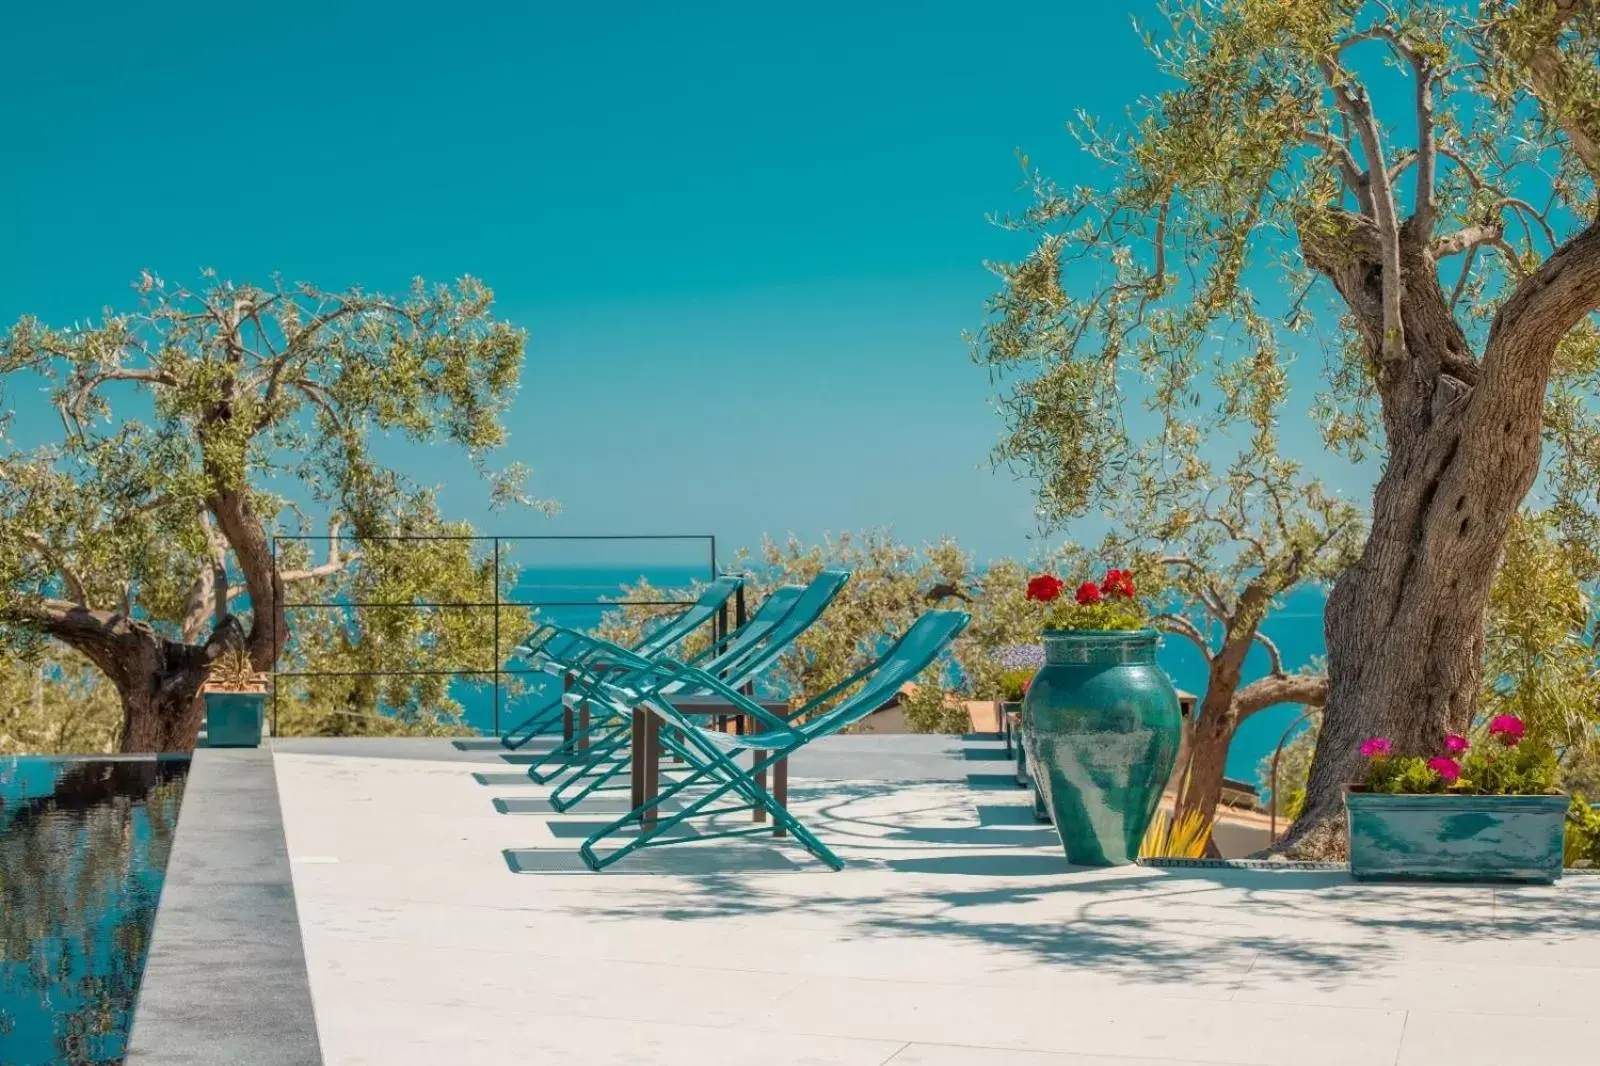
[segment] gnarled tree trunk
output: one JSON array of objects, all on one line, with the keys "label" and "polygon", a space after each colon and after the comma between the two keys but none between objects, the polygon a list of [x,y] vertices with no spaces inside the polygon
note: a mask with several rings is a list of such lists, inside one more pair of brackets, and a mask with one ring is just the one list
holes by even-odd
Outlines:
[{"label": "gnarled tree trunk", "polygon": [[1337,853],[1342,787],[1359,773],[1359,743],[1368,736],[1387,736],[1401,754],[1436,751],[1446,733],[1465,729],[1474,714],[1482,678],[1483,628],[1489,593],[1510,526],[1539,472],[1544,398],[1557,343],[1600,303],[1600,227],[1597,223],[1569,242],[1521,283],[1495,316],[1480,368],[1440,289],[1433,251],[1411,233],[1402,234],[1404,350],[1397,359],[1386,345],[1379,256],[1360,229],[1341,255],[1308,244],[1307,261],[1331,278],[1354,312],[1376,370],[1390,457],[1376,491],[1368,540],[1360,560],[1336,582],[1325,613],[1331,688],[1302,811],[1283,843],[1299,853]]},{"label": "gnarled tree trunk", "polygon": [[[1174,817],[1181,818],[1193,811],[1214,822],[1220,801],[1228,753],[1239,726],[1258,712],[1279,704],[1319,705],[1325,697],[1328,682],[1323,677],[1277,671],[1241,687],[1242,650],[1235,656],[1228,655],[1228,646],[1216,657],[1196,722],[1192,725],[1188,754],[1183,768]],[[1247,649],[1254,632],[1245,634],[1242,647]]]},{"label": "gnarled tree trunk", "polygon": [[123,717],[120,749],[124,752],[188,752],[194,749],[205,711],[200,692],[213,662],[229,647],[244,647],[244,633],[238,621],[231,615],[224,618],[203,645],[167,639],[148,625],[119,613],[99,611],[63,601],[45,600],[34,610],[40,627],[93,662],[114,685],[122,701]]}]

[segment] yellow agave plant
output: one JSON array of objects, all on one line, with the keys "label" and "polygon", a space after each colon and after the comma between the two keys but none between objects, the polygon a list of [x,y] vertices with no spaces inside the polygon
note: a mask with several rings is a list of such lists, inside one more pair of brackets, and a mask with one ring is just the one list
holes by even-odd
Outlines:
[{"label": "yellow agave plant", "polygon": [[1138,858],[1181,858],[1198,859],[1204,857],[1211,837],[1212,823],[1197,811],[1192,811],[1174,823],[1172,815],[1164,809],[1157,812],[1141,843]]}]

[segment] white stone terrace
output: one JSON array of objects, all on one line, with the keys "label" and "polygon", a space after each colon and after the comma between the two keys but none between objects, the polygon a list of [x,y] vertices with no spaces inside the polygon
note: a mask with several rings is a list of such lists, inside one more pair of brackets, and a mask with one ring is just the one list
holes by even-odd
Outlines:
[{"label": "white stone terrace", "polygon": [[1600,877],[1572,877],[1551,888],[1357,886],[1342,873],[1216,869],[1070,870],[1050,828],[1034,824],[991,740],[892,736],[835,738],[796,759],[790,804],[850,865],[833,874],[792,844],[730,838],[638,853],[602,874],[585,872],[574,854],[580,840],[619,809],[614,799],[555,816],[522,770],[482,747],[460,751],[448,741],[274,740],[274,757],[318,1031],[328,1066],[493,1066],[517,1064],[768,1066],[1171,1066],[1194,1063],[1288,1066],[1511,1066],[1598,1061],[1600,1025]]}]

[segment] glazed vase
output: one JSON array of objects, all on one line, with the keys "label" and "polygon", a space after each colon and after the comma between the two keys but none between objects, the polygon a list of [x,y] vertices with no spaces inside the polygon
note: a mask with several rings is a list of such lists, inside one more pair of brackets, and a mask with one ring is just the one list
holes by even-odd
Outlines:
[{"label": "glazed vase", "polygon": [[1181,738],[1181,713],[1176,689],[1155,658],[1161,637],[1153,630],[1113,631],[1046,630],[1043,635],[1046,664],[1033,680],[1024,699],[1022,738],[1033,783],[1059,833],[1069,864],[1084,866],[1112,866],[1133,863],[1173,771]]}]

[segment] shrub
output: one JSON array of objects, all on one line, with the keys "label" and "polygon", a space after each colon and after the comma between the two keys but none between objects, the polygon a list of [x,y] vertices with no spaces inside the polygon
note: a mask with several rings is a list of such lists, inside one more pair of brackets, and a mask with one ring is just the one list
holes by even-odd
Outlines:
[{"label": "shrub", "polygon": [[920,733],[942,733],[960,735],[968,733],[971,728],[971,720],[964,703],[949,698],[949,694],[941,685],[934,683],[921,683],[912,691],[902,694],[900,704],[908,729]]},{"label": "shrub", "polygon": [[1565,840],[1564,865],[1570,867],[1600,867],[1600,810],[1595,809],[1582,795],[1574,794],[1568,816]]},{"label": "shrub", "polygon": [[1558,765],[1552,749],[1541,741],[1524,742],[1525,726],[1518,717],[1500,714],[1489,723],[1486,737],[1475,745],[1457,734],[1446,738],[1443,751],[1433,756],[1395,756],[1387,739],[1374,737],[1363,743],[1360,753],[1369,760],[1364,786],[1368,791],[1391,794],[1547,795],[1556,792]]}]

